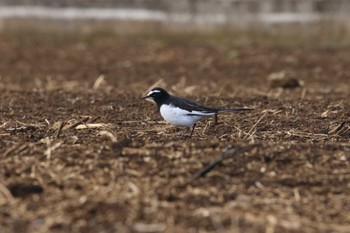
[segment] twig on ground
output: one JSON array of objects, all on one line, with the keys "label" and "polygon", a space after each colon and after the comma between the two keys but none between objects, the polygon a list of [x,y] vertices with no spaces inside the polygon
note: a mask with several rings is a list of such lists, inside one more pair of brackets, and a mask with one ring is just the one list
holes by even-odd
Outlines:
[{"label": "twig on ground", "polygon": [[42,124],[27,123],[26,123],[16,120],[15,122],[20,125],[27,127],[36,128],[41,128],[46,126]]},{"label": "twig on ground", "polygon": [[226,148],[225,148],[214,161],[213,161],[198,172],[195,174],[194,178],[199,178],[204,176],[216,166],[221,163],[224,159],[228,158],[234,155],[239,151],[237,148],[230,146]]},{"label": "twig on ground", "polygon": [[252,132],[261,121],[267,114],[268,113],[264,113],[252,127],[246,134],[247,135],[243,138],[244,140],[248,138],[248,136],[252,136],[251,134]]},{"label": "twig on ground", "polygon": [[261,144],[257,143],[256,144],[252,144],[247,146],[243,148],[238,148],[232,145],[230,145],[223,150],[218,156],[217,158],[194,175],[194,179],[199,179],[197,178],[203,177],[215,167],[220,164],[224,160],[238,154],[239,153],[243,153],[257,147],[261,147]]},{"label": "twig on ground", "polygon": [[84,124],[85,126],[85,124],[90,118],[91,117],[86,117],[84,118],[80,120],[80,119],[75,123],[68,127],[68,129],[73,129],[77,127],[79,125]]},{"label": "twig on ground", "polygon": [[[24,131],[33,130],[45,127],[47,125],[39,124],[34,124],[24,123],[19,121],[15,121],[16,125],[12,127],[6,128],[5,130],[9,132],[18,131],[22,132]],[[2,128],[6,126],[8,122],[5,122],[4,124],[0,126],[0,128]]]},{"label": "twig on ground", "polygon": [[311,133],[299,131],[295,131],[294,130],[290,131],[286,131],[287,135],[299,137],[313,138],[317,138],[320,137],[325,138],[329,136],[328,134],[323,134]]},{"label": "twig on ground", "polygon": [[0,199],[0,204],[3,204],[7,202],[11,204],[12,203],[16,200],[14,198],[10,191],[4,184],[0,183],[0,193],[3,198]]},{"label": "twig on ground", "polygon": [[[343,131],[345,130],[342,130],[346,124],[347,123],[349,122],[345,121],[344,121],[342,122],[338,125],[330,130],[328,133],[328,135],[338,135]],[[346,129],[345,131],[347,131]]]},{"label": "twig on ground", "polygon": [[5,127],[8,123],[9,122],[4,122],[1,126],[0,124],[0,128],[5,128]]},{"label": "twig on ground", "polygon": [[87,122],[89,123],[93,123],[97,120],[101,118],[100,116],[95,116],[97,117],[92,118]]},{"label": "twig on ground", "polygon": [[205,125],[205,126],[202,131],[202,135],[204,135],[206,130],[208,127],[209,125],[209,128],[211,123],[209,120]]},{"label": "twig on ground", "polygon": [[47,137],[43,139],[41,139],[42,144],[43,143],[46,144],[47,148],[44,153],[44,155],[45,155],[47,159],[51,159],[52,155],[52,152],[56,149],[60,147],[64,142],[62,141],[60,141],[54,144],[52,144],[53,142],[53,140],[48,137]]},{"label": "twig on ground", "polygon": [[105,82],[105,76],[103,75],[99,75],[97,79],[95,81],[93,85],[93,88],[91,88],[95,91],[100,87],[103,82]]},{"label": "twig on ground", "polygon": [[81,129],[86,129],[101,128],[110,128],[115,126],[113,124],[103,123],[89,123],[85,124],[80,124],[74,128],[78,130]]},{"label": "twig on ground", "polygon": [[55,136],[55,138],[58,138],[60,135],[64,126],[65,126],[66,122],[67,121],[62,121],[62,123],[61,121],[57,132]]}]

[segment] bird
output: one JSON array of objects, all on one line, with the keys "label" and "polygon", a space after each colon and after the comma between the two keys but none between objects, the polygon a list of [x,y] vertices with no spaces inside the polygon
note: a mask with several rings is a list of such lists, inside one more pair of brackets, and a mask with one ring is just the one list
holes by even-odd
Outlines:
[{"label": "bird", "polygon": [[189,137],[191,137],[194,131],[197,122],[201,120],[211,116],[215,116],[215,121],[218,113],[231,112],[253,110],[254,108],[241,107],[231,108],[214,108],[201,105],[200,104],[184,98],[171,95],[164,88],[156,87],[151,89],[146,96],[141,97],[141,99],[148,99],[153,100],[156,104],[159,112],[165,121],[175,126],[182,127],[187,127],[188,129],[192,129]]}]

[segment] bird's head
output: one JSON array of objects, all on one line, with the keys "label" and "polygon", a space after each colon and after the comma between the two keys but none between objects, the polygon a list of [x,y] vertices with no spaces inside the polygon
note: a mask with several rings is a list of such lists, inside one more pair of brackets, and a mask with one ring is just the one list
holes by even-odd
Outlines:
[{"label": "bird's head", "polygon": [[147,95],[141,98],[144,99],[150,99],[154,101],[158,104],[164,101],[170,96],[168,92],[161,88],[160,87],[156,87],[156,88],[151,89]]}]

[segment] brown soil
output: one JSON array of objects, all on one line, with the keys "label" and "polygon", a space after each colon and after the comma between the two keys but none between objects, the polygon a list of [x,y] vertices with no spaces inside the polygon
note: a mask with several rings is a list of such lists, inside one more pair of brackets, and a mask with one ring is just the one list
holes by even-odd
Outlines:
[{"label": "brown soil", "polygon": [[[250,232],[350,232],[350,67],[349,48],[315,41],[289,43],[294,39],[287,41],[265,34],[253,39],[250,34],[221,33],[146,33],[122,35],[100,31],[88,34],[73,33],[13,32],[1,32],[0,57],[0,232]],[[164,123],[152,103],[139,99],[155,82],[173,93],[212,106],[256,106],[256,111],[221,115],[217,126],[211,118],[199,124],[192,138],[184,138],[184,131]],[[214,160],[228,146],[236,148],[238,153],[227,157],[203,177],[194,178],[199,171]],[[292,79],[302,86],[294,88],[271,88],[268,80],[272,77]]]}]

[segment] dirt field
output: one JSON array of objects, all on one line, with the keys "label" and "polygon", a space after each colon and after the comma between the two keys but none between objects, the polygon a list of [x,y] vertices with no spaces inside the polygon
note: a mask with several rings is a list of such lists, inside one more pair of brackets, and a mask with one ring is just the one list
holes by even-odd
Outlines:
[{"label": "dirt field", "polygon": [[[325,35],[232,32],[205,33],[183,32],[150,32],[123,34],[107,32],[103,30],[85,34],[69,32],[0,31],[0,233],[25,232],[215,232],[350,232],[350,65],[349,46],[343,43],[345,37],[329,38]],[[184,130],[165,124],[157,112],[155,105],[139,98],[153,85],[162,86],[173,93],[210,106],[256,106],[255,111],[220,115],[216,126],[211,118],[199,124],[192,138],[184,138]],[[269,78],[284,78],[301,86],[293,88],[272,87]],[[222,162],[203,175],[198,173],[228,148],[232,148],[223,157]]]}]

